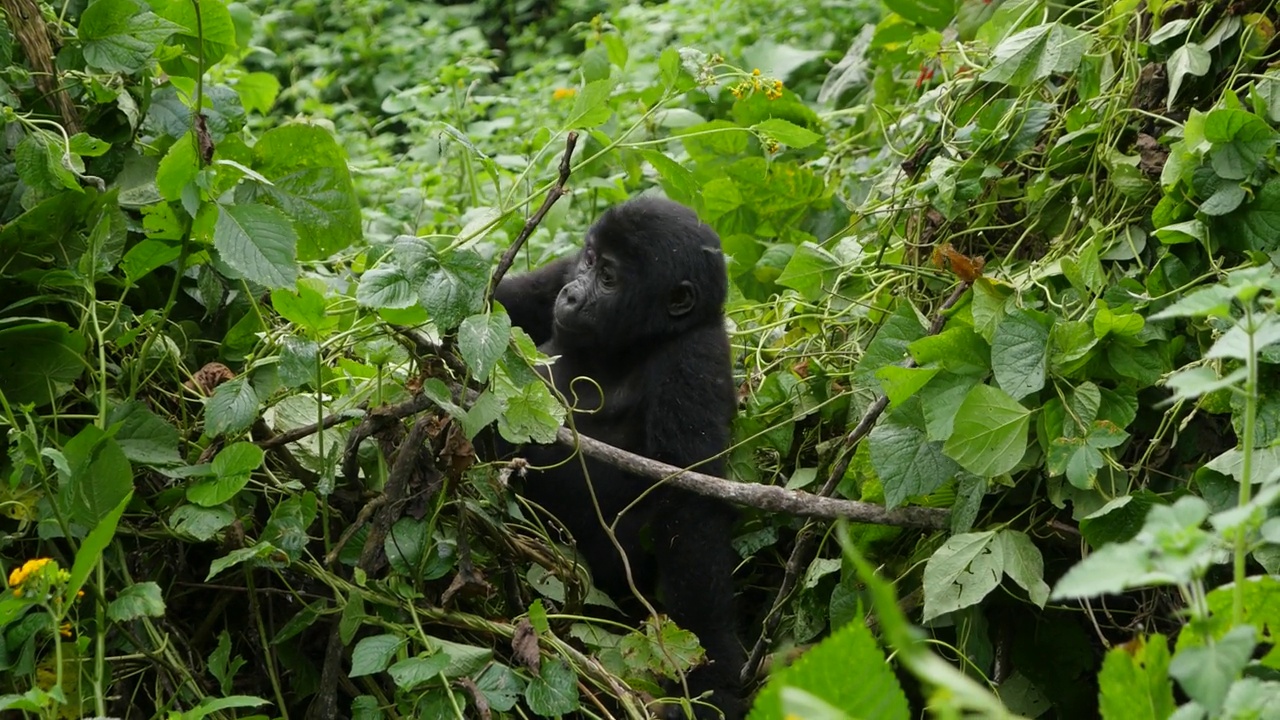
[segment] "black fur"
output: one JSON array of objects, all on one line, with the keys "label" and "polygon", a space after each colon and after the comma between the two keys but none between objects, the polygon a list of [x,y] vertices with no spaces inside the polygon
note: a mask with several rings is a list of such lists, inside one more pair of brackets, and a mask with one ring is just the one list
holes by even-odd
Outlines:
[{"label": "black fur", "polygon": [[[640,198],[608,210],[590,230],[579,255],[501,282],[495,294],[516,323],[532,336],[546,354],[559,357],[549,374],[557,390],[580,408],[573,420],[581,434],[680,468],[698,464],[698,471],[723,477],[725,461],[717,456],[728,447],[736,400],[723,308],[727,293],[727,276],[718,236],[687,207],[659,198]],[[692,696],[712,690],[711,701],[730,719],[741,717],[738,676],[744,658],[737,639],[732,572],[738,559],[730,544],[734,510],[725,503],[660,485],[620,519],[616,534],[627,555],[636,587],[679,625],[697,635],[710,660],[687,677]],[[528,478],[524,495],[550,512],[570,530],[599,587],[621,602],[630,595],[622,560],[600,525],[580,460],[576,458]],[[653,482],[588,459],[586,469],[606,523],[652,486]],[[564,462],[570,452],[559,446],[530,446],[522,451],[532,465],[545,467]],[[717,712],[703,707],[697,717],[719,717]]]}]

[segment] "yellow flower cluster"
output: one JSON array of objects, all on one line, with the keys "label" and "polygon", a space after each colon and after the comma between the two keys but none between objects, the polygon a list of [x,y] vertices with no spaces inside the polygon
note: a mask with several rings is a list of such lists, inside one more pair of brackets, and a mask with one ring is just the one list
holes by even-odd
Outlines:
[{"label": "yellow flower cluster", "polygon": [[556,88],[553,92],[553,100],[559,100],[574,97],[578,91],[574,88]]},{"label": "yellow flower cluster", "polygon": [[[29,589],[32,585],[36,585],[36,592],[42,594],[48,591],[50,585],[57,584],[64,584],[70,581],[70,571],[61,568],[50,558],[36,558],[26,561],[23,565],[12,570],[8,578],[8,583],[15,597],[22,597],[24,593],[24,583]],[[76,597],[82,597],[85,593],[79,590]]]},{"label": "yellow flower cluster", "polygon": [[21,584],[34,574],[38,573],[44,566],[51,562],[51,558],[36,558],[25,562],[22,566],[14,569],[10,574],[8,580],[8,584],[13,590],[13,594],[21,598],[22,592]]},{"label": "yellow flower cluster", "polygon": [[740,100],[754,92],[763,92],[768,100],[776,100],[782,97],[784,85],[780,79],[771,79],[763,77],[759,68],[752,69],[751,75],[737,84],[730,87],[729,91],[735,98]]}]

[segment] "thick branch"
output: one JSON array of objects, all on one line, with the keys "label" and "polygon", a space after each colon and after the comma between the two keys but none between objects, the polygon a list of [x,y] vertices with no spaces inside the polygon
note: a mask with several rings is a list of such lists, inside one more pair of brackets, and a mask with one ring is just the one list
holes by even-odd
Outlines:
[{"label": "thick branch", "polygon": [[579,447],[583,454],[639,476],[659,480],[688,491],[767,511],[825,519],[844,518],[865,523],[931,529],[943,528],[947,525],[948,512],[934,508],[908,507],[890,511],[877,504],[824,497],[776,486],[736,482],[673,466],[630,453],[589,437],[574,434],[570,429],[562,427],[557,434],[557,442],[572,447]]},{"label": "thick branch", "polygon": [[559,174],[556,184],[552,187],[540,208],[527,220],[521,231],[509,248],[505,251],[493,273],[488,288],[489,298],[513,263],[516,255],[556,201],[568,193],[566,186],[571,170],[571,159],[578,137],[576,132],[570,131],[566,139],[566,147],[559,166]]}]

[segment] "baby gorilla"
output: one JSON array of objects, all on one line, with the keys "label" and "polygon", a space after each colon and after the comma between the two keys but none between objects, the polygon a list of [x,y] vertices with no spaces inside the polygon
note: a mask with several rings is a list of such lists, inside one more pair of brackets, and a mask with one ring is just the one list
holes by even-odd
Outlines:
[{"label": "baby gorilla", "polygon": [[[494,294],[514,320],[556,361],[549,374],[557,390],[576,405],[574,424],[583,435],[680,468],[698,464],[698,471],[722,477],[736,401],[723,308],[727,293],[727,277],[718,235],[689,209],[669,200],[645,197],[609,209],[588,232],[581,253],[527,274],[502,281]],[[728,718],[740,718],[738,674],[744,657],[736,638],[732,572],[738,559],[730,543],[734,512],[726,503],[662,485],[589,458],[584,465],[563,446],[528,446],[522,453],[532,465],[553,468],[530,475],[523,494],[555,516],[572,533],[577,549],[591,568],[596,585],[621,602],[630,596],[624,563],[597,518],[596,502],[606,524],[648,490],[648,495],[618,519],[616,531],[637,588],[660,604],[678,625],[696,634],[709,660],[687,677],[691,696],[711,691],[710,701]],[[715,711],[702,706],[697,717],[719,717]]]}]

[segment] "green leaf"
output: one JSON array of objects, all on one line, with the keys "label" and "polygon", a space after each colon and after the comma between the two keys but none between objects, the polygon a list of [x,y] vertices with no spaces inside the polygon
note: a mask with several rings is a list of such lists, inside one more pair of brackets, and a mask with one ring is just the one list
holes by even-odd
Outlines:
[{"label": "green leaf", "polygon": [[782,144],[795,148],[804,148],[821,140],[824,136],[785,120],[776,118],[772,118],[751,126],[753,130],[772,137]]},{"label": "green leaf", "polygon": [[675,160],[662,153],[655,150],[643,150],[640,155],[658,172],[661,179],[663,189],[672,200],[688,205],[694,206],[700,201],[698,184],[693,173]]},{"label": "green leaf", "polygon": [[970,327],[956,326],[947,329],[936,335],[923,337],[911,343],[908,348],[911,355],[921,367],[927,367],[935,364],[946,370],[959,375],[985,376],[991,369],[991,348],[983,337]]},{"label": "green leaf", "polygon": [[190,503],[176,508],[169,518],[169,526],[177,532],[182,533],[202,542],[211,540],[223,529],[231,525],[236,519],[236,515],[226,505],[207,509]]},{"label": "green leaf", "polygon": [[663,86],[667,89],[673,88],[680,79],[681,69],[681,62],[679,54],[675,47],[668,47],[661,52],[659,59],[659,68],[661,75]]},{"label": "green leaf", "polygon": [[1205,118],[1203,137],[1214,145],[1209,154],[1212,167],[1218,177],[1233,180],[1243,180],[1249,176],[1263,159],[1268,151],[1275,146],[1276,134],[1262,118],[1243,110],[1228,108],[1219,108],[1209,112]]},{"label": "green leaf", "polygon": [[871,462],[884,488],[886,507],[893,508],[903,503],[908,497],[928,495],[955,476],[960,467],[942,452],[941,443],[929,442],[923,430],[895,422],[891,418],[878,424],[868,437]]},{"label": "green leaf", "polygon": [[403,691],[410,691],[423,684],[437,678],[450,662],[449,656],[443,652],[437,652],[432,655],[408,658],[397,662],[388,668],[388,673],[398,688]]},{"label": "green leaf", "polygon": [[468,317],[460,324],[458,332],[458,348],[464,360],[476,379],[485,383],[510,342],[511,322],[506,312],[496,311],[490,313]]},{"label": "green leaf", "polygon": [[1027,433],[1030,423],[1030,412],[1005,392],[986,385],[977,385],[967,394],[957,413],[952,434],[944,444],[944,452],[967,470],[982,477],[994,477],[1011,471],[1025,454]]},{"label": "green leaf", "polygon": [[[856,708],[858,717],[882,720],[906,720],[912,716],[909,706],[900,685],[871,632],[862,621],[845,624],[807,651],[795,662],[775,672],[757,696],[748,720],[782,720],[786,716],[784,708],[786,690],[801,690],[829,705],[840,708]],[[858,682],[849,682],[848,668],[858,667]],[[811,715],[796,715],[807,718]]]},{"label": "green leaf", "polygon": [[358,303],[363,306],[378,309],[402,309],[411,307],[415,304],[417,297],[410,280],[400,268],[389,264],[378,266],[363,273],[357,286],[356,297]]},{"label": "green leaf", "polygon": [[1076,69],[1089,46],[1091,36],[1073,27],[1054,22],[1022,30],[1000,42],[993,51],[991,65],[980,77],[985,81],[1002,83],[1016,87],[1026,86],[1055,74],[1070,73]]},{"label": "green leaf", "polygon": [[242,75],[235,81],[234,88],[241,98],[241,102],[245,109],[265,115],[269,113],[273,106],[281,88],[279,81],[274,75],[264,72],[250,72]]},{"label": "green leaf", "polygon": [[[225,2],[221,0],[200,0],[199,15],[191,0],[149,0],[151,7],[162,17],[180,27],[176,38],[185,46],[189,56],[196,59],[202,52],[205,69],[212,66],[236,48],[235,27]],[[199,69],[195,63],[190,63],[186,76],[194,78]],[[174,63],[165,63],[169,72],[176,74]],[[204,46],[198,44],[202,37]]]},{"label": "green leaf", "polygon": [[108,606],[107,615],[113,622],[130,622],[141,617],[163,617],[166,608],[159,585],[148,581],[130,585],[121,590]]},{"label": "green leaf", "polygon": [[1096,311],[1093,321],[1094,334],[1098,339],[1102,339],[1111,334],[1130,337],[1137,336],[1142,330],[1145,324],[1143,318],[1136,313],[1115,313],[1108,306],[1106,302],[1099,300],[1096,304]]},{"label": "green leaf", "polygon": [[475,683],[477,687],[489,703],[490,709],[500,712],[508,712],[515,707],[517,701],[524,691],[525,683],[510,667],[497,662],[487,665],[475,679]]},{"label": "green leaf", "polygon": [[501,436],[509,442],[520,444],[531,442],[545,444],[553,442],[557,431],[564,421],[565,415],[564,407],[556,400],[544,383],[539,382],[530,384],[503,398],[507,405],[507,412],[499,418],[498,428]]},{"label": "green leaf", "polygon": [[253,147],[253,169],[269,180],[272,184],[246,183],[238,188],[236,198],[238,203],[260,198],[282,211],[292,222],[298,239],[296,254],[300,260],[324,259],[343,249],[364,242],[359,204],[348,168],[346,154],[329,131],[317,125],[291,123],[266,131]]},{"label": "green leaf", "polygon": [[939,30],[946,28],[955,16],[958,3],[954,0],[886,0],[885,5],[893,11],[909,21]]},{"label": "green leaf", "polygon": [[273,308],[288,321],[305,329],[313,337],[320,337],[337,324],[338,318],[329,316],[327,303],[324,294],[312,285],[314,281],[304,280],[296,284],[295,288],[279,288],[271,292],[271,300]]},{"label": "green leaf", "polygon": [[175,261],[181,256],[182,248],[180,244],[164,240],[150,239],[144,239],[131,247],[125,254],[120,263],[120,267],[130,285],[136,285],[141,279],[157,269]]},{"label": "green leaf", "polygon": [[888,365],[877,371],[876,376],[890,401],[890,407],[896,407],[914,395],[921,389],[935,376],[942,371],[941,368],[905,368],[893,365]]},{"label": "green leaf", "polygon": [[530,711],[536,715],[546,717],[554,717],[563,715],[578,709],[577,674],[564,661],[557,658],[547,658],[542,661],[539,675],[533,678],[526,688],[524,696]]},{"label": "green leaf", "polygon": [[296,235],[288,218],[280,211],[264,205],[250,204],[232,206],[218,205],[216,224],[214,230],[214,245],[222,259],[230,266],[249,280],[271,288],[294,287],[297,278]]},{"label": "green leaf", "polygon": [[1006,316],[997,327],[992,341],[991,362],[995,378],[999,386],[1016,400],[1036,392],[1044,387],[1052,319],[1045,314],[1021,308]]},{"label": "green leaf", "polygon": [[113,509],[107,513],[86,536],[76,554],[63,595],[64,602],[69,604],[75,599],[99,561],[104,551],[114,538],[119,519],[133,497],[132,490],[124,495]]},{"label": "green leaf", "polygon": [[807,240],[797,247],[783,271],[776,281],[780,285],[796,290],[808,301],[817,301],[823,298],[836,279],[840,271],[841,263],[836,257],[823,248]]},{"label": "green leaf", "polygon": [[349,677],[354,678],[374,674],[387,669],[392,659],[404,643],[403,639],[390,633],[362,638],[352,651],[351,668]]},{"label": "green leaf", "polygon": [[971,389],[978,385],[979,379],[972,376],[944,373],[933,380],[920,391],[920,395],[928,438],[933,441],[945,441],[953,432],[955,418],[961,406]]},{"label": "green leaf", "polygon": [[877,331],[875,336],[867,346],[855,369],[855,383],[862,384],[880,385],[875,378],[876,371],[885,366],[900,363],[906,359],[908,346],[925,335],[925,327],[909,302],[899,301],[892,314]]},{"label": "green leaf", "polygon": [[425,277],[418,288],[419,299],[440,331],[445,332],[453,329],[465,318],[475,313],[481,307],[488,282],[488,265],[478,253],[469,249],[459,249],[443,257],[430,253],[419,270],[425,272]]},{"label": "green leaf", "polygon": [[14,166],[20,178],[27,184],[51,194],[61,189],[80,190],[79,182],[69,166],[71,160],[70,156],[65,156],[64,148],[50,139],[47,134],[41,131],[34,131],[27,134],[15,150]]},{"label": "green leaf", "polygon": [[1043,558],[1039,550],[1025,533],[1016,530],[1004,529],[997,536],[997,540],[1002,546],[1003,568],[1004,573],[1027,592],[1030,601],[1042,609],[1045,605],[1049,594],[1049,587],[1044,581],[1044,567]]},{"label": "green leaf", "polygon": [[108,416],[108,426],[116,426],[115,438],[128,459],[132,462],[158,467],[173,466],[183,462],[178,450],[180,438],[177,428],[159,417],[139,401],[130,401],[113,406]]},{"label": "green leaf", "polygon": [[1187,75],[1202,76],[1207,73],[1211,65],[1211,58],[1207,50],[1195,43],[1189,43],[1178,48],[1172,53],[1166,64],[1169,80],[1169,89],[1166,102],[1167,108],[1171,109],[1176,95]]},{"label": "green leaf", "polygon": [[574,105],[569,118],[565,123],[565,128],[577,128],[588,129],[596,127],[606,122],[614,112],[607,102],[612,94],[615,82],[614,78],[606,78],[587,83],[576,96]]},{"label": "green leaf", "polygon": [[206,581],[215,577],[225,570],[229,569],[243,563],[267,558],[280,552],[269,543],[265,542],[260,542],[252,547],[240,548],[229,553],[225,556],[212,561]]},{"label": "green leaf", "polygon": [[84,354],[88,346],[85,338],[61,322],[46,322],[42,321],[0,329],[0,391],[11,405],[29,403],[38,408],[47,405],[72,389],[73,385],[84,373],[86,367]]},{"label": "green leaf", "polygon": [[924,597],[923,621],[927,622],[941,615],[978,603],[998,586],[1004,570],[1004,543],[996,541],[996,533],[989,531],[952,536],[931,556],[926,564],[923,577]]},{"label": "green leaf", "polygon": [[229,381],[217,387],[212,396],[205,401],[205,431],[212,436],[234,434],[248,429],[257,416],[259,408],[259,401],[256,391],[244,376]]},{"label": "green leaf", "polygon": [[321,380],[316,374],[322,371],[320,364],[320,345],[314,341],[290,336],[281,337],[278,368],[280,381],[285,387],[296,388],[312,383],[320,384]]},{"label": "green leaf", "polygon": [[133,472],[130,463],[115,439],[94,425],[86,425],[77,435],[69,440],[63,448],[70,476],[63,479],[58,499],[62,510],[71,521],[87,528],[95,528],[115,511],[123,499],[130,495],[133,489]]},{"label": "green leaf", "polygon": [[265,453],[254,444],[246,442],[237,442],[226,447],[216,455],[211,466],[216,477],[190,486],[186,493],[187,499],[195,504],[206,507],[213,507],[228,502],[247,485],[252,472],[261,466]]},{"label": "green leaf", "polygon": [[189,131],[172,144],[159,164],[155,180],[157,189],[165,200],[175,202],[179,200],[185,187],[196,179],[200,168],[199,161],[192,134]]},{"label": "green leaf", "polygon": [[1167,640],[1163,635],[1156,634],[1149,637],[1140,636],[1123,647],[1112,648],[1106,655],[1102,669],[1098,676],[1100,709],[1102,717],[1118,720],[1165,720],[1173,715],[1176,705],[1168,672],[1170,659]]},{"label": "green leaf", "polygon": [[82,43],[85,62],[105,72],[136,73],[145,67],[159,45],[182,27],[160,17],[131,0],[95,0],[82,12],[77,32]]},{"label": "green leaf", "polygon": [[1255,644],[1255,628],[1250,625],[1241,625],[1233,628],[1215,642],[1203,646],[1181,647],[1169,665],[1169,674],[1175,678],[1187,695],[1207,710],[1211,717],[1216,716],[1234,681],[1238,679],[1251,657]]}]

